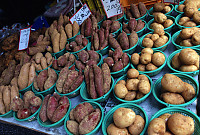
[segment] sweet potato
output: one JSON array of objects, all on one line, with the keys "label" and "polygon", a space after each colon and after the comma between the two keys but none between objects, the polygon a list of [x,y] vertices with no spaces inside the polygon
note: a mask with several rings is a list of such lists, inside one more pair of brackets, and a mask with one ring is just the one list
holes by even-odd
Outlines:
[{"label": "sweet potato", "polygon": [[60,50],[59,41],[60,43],[60,33],[56,33],[55,37],[52,39],[53,51],[55,53],[59,52]]},{"label": "sweet potato", "polygon": [[89,55],[89,58],[93,60],[98,62],[99,60],[99,55],[96,51],[90,50],[87,51]]},{"label": "sweet potato", "polygon": [[34,97],[30,98],[30,105],[35,106],[36,107],[41,105],[42,103],[42,102],[41,98],[37,96],[32,96]]},{"label": "sweet potato", "polygon": [[67,38],[72,38],[72,24],[67,24],[65,27],[65,31],[67,35]]},{"label": "sweet potato", "polygon": [[18,97],[19,97],[19,92],[18,87],[14,86],[11,86],[10,90],[11,92],[10,94],[11,100],[12,103],[13,98]]},{"label": "sweet potato", "polygon": [[115,50],[113,54],[113,57],[115,62],[119,60],[122,56],[123,54],[122,49],[120,47],[116,49]]},{"label": "sweet potato", "polygon": [[46,69],[47,67],[47,61],[45,57],[41,57],[41,63],[42,69]]},{"label": "sweet potato", "polygon": [[41,71],[38,75],[36,79],[39,90],[42,91],[44,90],[44,86],[46,79],[47,81],[48,75],[48,71],[46,70],[42,70],[44,71]]},{"label": "sweet potato", "polygon": [[121,27],[119,21],[113,21],[111,27],[111,33],[115,32],[116,31]]},{"label": "sweet potato", "polygon": [[139,12],[140,10],[140,15],[143,16],[146,14],[146,7],[144,3],[143,2],[139,2],[138,4]]},{"label": "sweet potato", "polygon": [[84,76],[83,75],[79,75],[75,81],[74,81],[72,86],[70,87],[69,92],[71,92],[77,89],[82,83],[84,79]]},{"label": "sweet potato", "polygon": [[144,28],[145,24],[142,20],[139,19],[137,23],[137,25],[135,29],[136,33],[137,32]]},{"label": "sweet potato", "polygon": [[74,63],[76,59],[74,55],[75,54],[71,54],[70,53],[69,58],[68,60],[73,63]]},{"label": "sweet potato", "polygon": [[5,114],[6,113],[5,106],[3,102],[3,92],[4,86],[0,86],[0,114]]},{"label": "sweet potato", "polygon": [[98,32],[99,41],[100,47],[99,47],[100,49],[105,39],[105,37],[104,33],[105,33],[103,28],[101,28]]},{"label": "sweet potato", "polygon": [[58,25],[63,25],[64,23],[64,18],[62,14],[63,13],[61,13],[58,20]]},{"label": "sweet potato", "polygon": [[47,59],[47,64],[50,64],[53,58],[51,54],[48,52],[45,54],[46,61]]},{"label": "sweet potato", "polygon": [[94,79],[95,83],[95,88],[99,97],[103,96],[104,95],[103,84],[103,77],[101,68],[96,65],[93,66],[94,70],[94,75],[95,81]]},{"label": "sweet potato", "polygon": [[40,111],[39,114],[40,119],[44,122],[48,120],[47,115],[47,106],[49,99],[51,95],[49,94],[47,95],[46,95],[42,103],[42,106]]},{"label": "sweet potato", "polygon": [[81,46],[76,46],[73,48],[73,52],[77,52],[77,51],[81,50]]},{"label": "sweet potato", "polygon": [[53,59],[52,63],[52,67],[56,70],[58,69],[58,63],[57,65],[58,61],[57,59]]},{"label": "sweet potato", "polygon": [[67,58],[66,55],[64,55],[60,56],[57,60],[57,62],[58,66],[62,66],[61,67],[65,66],[67,62]]},{"label": "sweet potato", "polygon": [[104,41],[101,45],[100,51],[101,50],[102,50],[106,47],[108,46],[108,40],[104,40]]},{"label": "sweet potato", "polygon": [[122,49],[125,50],[129,49],[129,40],[127,35],[123,30],[122,33],[119,34],[118,39],[119,37],[119,42]]},{"label": "sweet potato", "polygon": [[68,130],[69,130],[72,134],[77,135],[79,134],[79,127],[78,129],[79,125],[76,121],[72,120],[68,120],[66,125]]},{"label": "sweet potato", "polygon": [[59,93],[62,93],[62,91],[65,80],[66,79],[69,72],[68,67],[64,67],[60,72],[58,79],[56,83],[56,88]]},{"label": "sweet potato", "polygon": [[76,66],[79,70],[83,70],[85,67],[84,63],[83,65],[81,61],[75,60],[75,64]]},{"label": "sweet potato", "polygon": [[117,41],[113,36],[112,34],[109,34],[109,43],[111,47],[115,49],[119,47],[120,47],[120,45]]},{"label": "sweet potato", "polygon": [[37,110],[41,107],[39,106],[34,106],[30,105],[29,108],[32,114],[35,114],[33,113],[37,112]]},{"label": "sweet potato", "polygon": [[102,66],[103,80],[104,93],[106,93],[110,90],[111,78],[110,70],[108,64],[104,63]]},{"label": "sweet potato", "polygon": [[90,67],[93,65],[97,64],[97,61],[95,61],[92,59],[91,59],[87,61],[86,64],[87,65]]},{"label": "sweet potato", "polygon": [[98,29],[97,26],[98,26],[96,17],[93,15],[91,15],[92,27],[93,30],[97,30]]},{"label": "sweet potato", "polygon": [[53,95],[56,99],[58,101],[59,101],[61,97],[58,93],[54,92]]},{"label": "sweet potato", "polygon": [[66,104],[58,106],[54,113],[53,114],[52,118],[50,119],[53,123],[57,122],[63,118],[67,112],[68,108],[69,105]]},{"label": "sweet potato", "polygon": [[13,98],[11,102],[10,109],[16,112],[21,109],[24,108],[24,103],[22,99],[18,97],[14,97],[16,98]]},{"label": "sweet potato", "polygon": [[87,51],[83,50],[78,53],[78,58],[79,58],[81,62],[86,63],[86,62],[89,58],[89,55]]},{"label": "sweet potato", "polygon": [[127,54],[128,53],[123,53],[122,58],[123,67],[126,67],[127,66],[129,62],[129,58]]},{"label": "sweet potato", "polygon": [[78,35],[75,37],[75,41],[78,45],[82,45],[82,39],[85,37],[82,35]]},{"label": "sweet potato", "polygon": [[23,65],[20,71],[20,73],[18,79],[18,85],[20,90],[21,90],[27,87],[28,85],[28,79],[30,68],[30,63],[27,63]]},{"label": "sweet potato", "polygon": [[81,25],[81,35],[84,35],[85,33],[85,29],[86,19]]},{"label": "sweet potato", "polygon": [[64,20],[64,25],[68,24],[69,22],[69,17],[65,15],[63,16]]},{"label": "sweet potato", "polygon": [[52,120],[50,119],[52,118],[54,113],[58,106],[58,102],[54,96],[53,96],[49,98],[47,105],[47,115],[48,119]]},{"label": "sweet potato", "polygon": [[19,110],[18,109],[17,116],[18,119],[23,119],[28,118],[31,114],[31,113],[30,109],[26,108],[24,108]]},{"label": "sweet potato", "polygon": [[65,31],[63,30],[65,29],[61,30],[60,35],[60,39],[59,42],[60,40],[59,45],[60,50],[63,50],[65,47],[65,45],[67,41],[67,37]]},{"label": "sweet potato", "polygon": [[75,111],[74,107],[70,112],[69,117],[70,120],[75,120],[74,115],[74,109]]},{"label": "sweet potato", "polygon": [[27,91],[27,93],[26,91],[23,97],[24,105],[25,108],[29,108],[30,104],[30,99],[36,95],[31,91]]},{"label": "sweet potato", "polygon": [[82,41],[82,45],[85,47],[88,43],[88,42],[87,38],[83,38]]},{"label": "sweet potato", "polygon": [[17,66],[16,64],[15,70],[14,77],[18,77],[19,76],[22,65],[18,64]]},{"label": "sweet potato", "polygon": [[90,82],[89,77],[89,71],[90,69],[88,65],[87,65],[84,70],[84,75],[87,88],[88,95],[89,93],[90,95],[89,90],[89,86]]},{"label": "sweet potato", "polygon": [[74,70],[73,70],[69,72],[68,76],[65,81],[63,88],[63,92],[64,94],[69,93],[69,91],[70,87],[74,84],[73,83],[78,76],[78,72]]},{"label": "sweet potato", "polygon": [[99,42],[99,38],[98,33],[95,32],[94,35],[94,48],[96,51],[99,50],[100,45]]},{"label": "sweet potato", "polygon": [[73,36],[77,35],[79,31],[80,28],[79,27],[78,23],[75,21],[74,21],[72,26]]},{"label": "sweet potato", "polygon": [[104,31],[104,36],[106,41],[108,41],[109,35],[109,29],[107,27]]},{"label": "sweet potato", "polygon": [[95,84],[94,80],[95,80],[94,76],[94,72],[93,68],[90,68],[89,71],[89,86],[86,86],[90,89],[88,89],[88,93],[92,99],[96,99],[97,97],[96,89],[95,88]]},{"label": "sweet potato", "polygon": [[69,106],[69,101],[67,97],[66,96],[62,96],[61,98],[60,96],[59,105],[65,105]]},{"label": "sweet potato", "polygon": [[84,36],[86,37],[91,36],[92,28],[92,22],[90,18],[87,18],[85,26],[85,32]]},{"label": "sweet potato", "polygon": [[11,81],[10,85],[13,86],[19,87],[18,86],[18,81],[17,77],[14,77]]},{"label": "sweet potato", "polygon": [[114,61],[112,57],[106,57],[108,58],[104,58],[103,61],[103,62],[108,64],[109,67],[112,67],[114,65]]},{"label": "sweet potato", "polygon": [[57,75],[55,71],[53,69],[49,68],[48,69],[48,77],[44,84],[44,88],[45,90],[51,88],[55,83],[57,79]]},{"label": "sweet potato", "polygon": [[41,59],[43,56],[43,54],[41,53],[37,53],[35,56],[35,62],[38,64],[40,64]]},{"label": "sweet potato", "polygon": [[40,52],[45,52],[46,48],[46,46],[38,46],[36,47],[29,47],[28,49],[29,55],[34,55]]},{"label": "sweet potato", "polygon": [[28,86],[32,84],[35,77],[36,77],[35,67],[36,66],[32,63],[30,67],[29,74]]},{"label": "sweet potato", "polygon": [[129,37],[129,40],[130,48],[136,45],[138,41],[138,36],[136,32],[134,31],[132,31]]},{"label": "sweet potato", "polygon": [[131,10],[131,14],[132,12],[133,17],[137,19],[138,17],[139,19],[141,15],[140,14],[138,7],[136,5],[132,3],[130,8]]},{"label": "sweet potato", "polygon": [[4,86],[3,95],[3,100],[5,107],[6,112],[9,112],[10,110],[11,96],[11,91],[9,86]]},{"label": "sweet potato", "polygon": [[123,69],[123,64],[121,59],[120,61],[118,61],[113,65],[112,70],[114,72],[116,72],[122,69]]},{"label": "sweet potato", "polygon": [[130,18],[134,18],[133,17],[130,10],[127,8],[126,9],[126,15],[127,19],[131,20],[130,19]]}]

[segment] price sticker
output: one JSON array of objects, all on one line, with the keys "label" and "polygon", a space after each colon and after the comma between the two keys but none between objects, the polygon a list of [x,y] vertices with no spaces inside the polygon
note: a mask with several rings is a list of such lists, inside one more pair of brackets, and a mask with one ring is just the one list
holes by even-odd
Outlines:
[{"label": "price sticker", "polygon": [[169,3],[178,5],[180,1],[181,0],[163,0],[163,3]]},{"label": "price sticker", "polygon": [[23,29],[20,30],[20,34],[19,45],[18,50],[24,50],[28,48],[29,41],[31,29],[31,27]]},{"label": "price sticker", "polygon": [[70,21],[73,25],[74,20],[75,21],[79,24],[77,25],[81,25],[84,21],[85,20],[91,15],[91,12],[87,5],[88,4],[84,4],[70,19]]},{"label": "price sticker", "polygon": [[108,18],[118,15],[122,14],[122,8],[121,10],[120,0],[101,0],[102,4],[104,8],[105,13],[106,13],[107,18]]}]

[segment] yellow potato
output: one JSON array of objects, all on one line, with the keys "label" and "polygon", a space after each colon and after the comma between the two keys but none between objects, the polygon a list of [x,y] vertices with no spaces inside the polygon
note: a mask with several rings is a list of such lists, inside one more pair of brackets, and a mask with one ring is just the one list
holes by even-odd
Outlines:
[{"label": "yellow potato", "polygon": [[148,34],[144,37],[147,38],[151,38],[152,34]]},{"label": "yellow potato", "polygon": [[140,63],[143,64],[147,64],[151,62],[151,54],[147,53],[143,53],[145,54],[141,54],[140,59]]},{"label": "yellow potato", "polygon": [[188,21],[184,23],[183,26],[188,27],[195,27],[196,25],[196,23],[192,21]]},{"label": "yellow potato", "polygon": [[199,59],[194,65],[199,69]]},{"label": "yellow potato", "polygon": [[192,85],[185,82],[184,81],[185,89],[181,94],[185,100],[185,101],[189,101],[194,98],[196,93]]},{"label": "yellow potato", "polygon": [[142,45],[147,48],[152,48],[154,43],[153,42],[150,38],[144,38],[142,42]]},{"label": "yellow potato", "polygon": [[136,115],[134,123],[128,127],[128,131],[132,134],[130,135],[139,135],[143,130],[145,125],[145,121],[140,115]]},{"label": "yellow potato", "polygon": [[132,68],[127,71],[127,76],[129,79],[133,79],[138,77],[139,75],[139,74],[138,70]]},{"label": "yellow potato", "polygon": [[168,41],[168,37],[164,35],[163,35],[159,38],[162,38],[166,44]]},{"label": "yellow potato", "polygon": [[163,10],[164,10],[165,13],[167,13],[171,11],[171,7],[169,6],[165,6]]},{"label": "yellow potato", "polygon": [[138,53],[134,53],[134,55],[133,53],[131,57],[131,61],[134,65],[138,65],[139,64],[139,60],[140,56]]},{"label": "yellow potato", "polygon": [[164,54],[160,52],[157,52],[153,54],[152,57],[152,63],[156,66],[158,67],[164,64],[165,60],[165,58]]},{"label": "yellow potato", "polygon": [[151,71],[158,69],[157,68],[154,64],[150,63],[146,65],[146,70]]},{"label": "yellow potato", "polygon": [[183,4],[182,4],[178,6],[177,10],[181,12],[184,12],[185,5]]},{"label": "yellow potato", "polygon": [[173,135],[171,132],[167,131],[163,134],[166,135]]},{"label": "yellow potato", "polygon": [[154,22],[150,25],[150,28],[154,30],[159,29],[164,29],[164,26],[161,24]]},{"label": "yellow potato", "polygon": [[159,35],[157,34],[152,34],[151,39],[154,43],[159,37]]},{"label": "yellow potato", "polygon": [[153,49],[149,48],[144,48],[143,50],[142,48],[141,54],[147,53],[152,54],[153,54]]},{"label": "yellow potato", "polygon": [[138,70],[141,71],[145,71],[145,68],[146,66],[142,64],[139,64],[137,67]]},{"label": "yellow potato", "polygon": [[148,94],[150,92],[151,86],[149,82],[149,81],[144,80],[140,80],[138,84],[138,87],[139,91],[143,93],[144,94]]},{"label": "yellow potato", "polygon": [[199,45],[200,43],[200,32],[197,32],[193,34],[192,39],[192,43],[195,45]]},{"label": "yellow potato", "polygon": [[154,47],[157,47],[155,48],[160,47],[166,44],[166,43],[163,39],[163,37],[162,39],[161,37],[157,39],[154,43]]},{"label": "yellow potato", "polygon": [[164,3],[158,2],[157,4],[156,2],[153,6],[153,11],[158,12],[160,12],[164,9],[165,5]]},{"label": "yellow potato", "polygon": [[194,65],[182,65],[179,69],[180,71],[187,72],[192,72],[198,70],[198,68]]},{"label": "yellow potato", "polygon": [[180,68],[181,64],[181,62],[179,58],[179,53],[175,54],[177,55],[174,55],[173,59],[172,57],[172,62],[171,63],[173,68],[178,69]]},{"label": "yellow potato", "polygon": [[163,98],[163,101],[169,104],[175,104],[176,105],[185,103],[184,98],[179,94],[167,92],[162,94],[161,93],[161,98]]},{"label": "yellow potato", "polygon": [[186,28],[182,29],[182,30],[179,35],[180,37],[180,38],[184,39],[188,39],[192,37],[195,32],[196,32],[198,28]]},{"label": "yellow potato", "polygon": [[182,64],[190,65],[194,64],[198,61],[199,57],[199,56],[195,50],[188,48],[181,50],[179,56],[179,58]]},{"label": "yellow potato", "polygon": [[116,84],[114,88],[115,95],[120,98],[124,98],[128,92],[128,91],[125,85],[121,84]]},{"label": "yellow potato", "polygon": [[127,128],[119,128],[112,123],[107,127],[107,131],[108,135],[128,135],[128,132]]},{"label": "yellow potato", "polygon": [[138,90],[138,88],[139,80],[137,79],[128,79],[126,82],[126,88],[129,90]]},{"label": "yellow potato", "polygon": [[179,23],[178,21],[179,25],[182,25],[187,22],[190,21],[190,18],[186,16],[181,18],[180,17]]},{"label": "yellow potato", "polygon": [[193,21],[198,24],[200,23],[200,11],[198,11],[194,13],[193,16]]},{"label": "yellow potato", "polygon": [[125,100],[130,101],[134,100],[136,96],[136,91],[130,91],[126,94],[125,99]]},{"label": "yellow potato", "polygon": [[180,45],[180,43],[183,39],[179,36],[181,35],[178,35],[175,42],[176,44]]},{"label": "yellow potato", "polygon": [[142,74],[138,76],[139,81],[140,80],[144,80],[149,81],[148,77],[146,75],[142,75]]},{"label": "yellow potato", "polygon": [[167,20],[167,16],[165,14],[161,13],[158,13],[160,14],[156,14],[154,17],[154,20],[159,23],[161,24],[165,22]]},{"label": "yellow potato", "polygon": [[171,19],[167,19],[163,24],[164,28],[168,28],[169,27],[174,23]]},{"label": "yellow potato", "polygon": [[116,83],[119,84],[121,84],[126,85],[126,81],[124,80],[120,80]]},{"label": "yellow potato", "polygon": [[167,121],[171,115],[172,114],[166,113],[158,117],[161,118],[166,121],[164,122],[168,122]]},{"label": "yellow potato", "polygon": [[154,30],[154,34],[159,34],[157,35],[161,36],[165,35],[164,27],[163,29],[161,28],[157,28],[155,29]]},{"label": "yellow potato", "polygon": [[182,40],[180,43],[180,46],[192,47],[193,46],[192,41],[192,39],[184,39],[186,40]]},{"label": "yellow potato", "polygon": [[165,121],[163,119],[159,118],[156,118],[152,120],[149,124],[147,131],[148,135],[163,135],[165,133],[166,129]]}]

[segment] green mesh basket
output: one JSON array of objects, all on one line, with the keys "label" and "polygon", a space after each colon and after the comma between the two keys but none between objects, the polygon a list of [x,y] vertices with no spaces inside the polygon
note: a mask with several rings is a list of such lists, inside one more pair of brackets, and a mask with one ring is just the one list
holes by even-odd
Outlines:
[{"label": "green mesh basket", "polygon": [[114,123],[113,118],[113,114],[117,109],[122,107],[131,109],[137,114],[135,115],[140,115],[144,120],[145,121],[145,125],[143,130],[140,134],[140,135],[144,135],[148,125],[148,117],[146,113],[143,108],[138,105],[131,103],[123,103],[121,104],[120,104],[112,108],[106,115],[103,121],[102,125],[102,129],[103,135],[107,135],[107,131],[106,131],[108,126],[112,123]]},{"label": "green mesh basket", "polygon": [[155,82],[153,86],[153,88],[152,92],[155,99],[160,103],[168,107],[184,107],[189,105],[193,103],[197,98],[199,91],[199,85],[196,80],[192,77],[188,75],[179,73],[170,73],[174,75],[175,75],[181,79],[183,81],[188,83],[192,85],[195,90],[196,94],[196,96],[191,100],[183,104],[175,105],[174,104],[170,104],[166,103],[160,99],[161,91],[161,81],[162,77],[158,78]]},{"label": "green mesh basket", "polygon": [[199,135],[200,133],[200,129],[199,131],[200,127],[200,120],[198,116],[194,113],[191,111],[184,108],[178,107],[171,107],[169,108],[165,108],[160,110],[152,116],[150,121],[151,121],[156,118],[157,118],[162,115],[166,113],[172,114],[177,113],[179,113],[185,116],[187,116],[191,117],[194,121],[194,125],[195,127],[193,135]]},{"label": "green mesh basket", "polygon": [[[99,108],[101,111],[101,119],[99,123],[94,130],[93,130],[89,133],[85,135],[96,135],[97,134],[99,130],[101,125],[104,118],[104,111],[100,104],[96,102],[89,101],[85,101],[89,103],[93,106],[94,109]],[[64,125],[65,131],[66,131],[68,135],[74,135],[67,129],[66,124],[69,119],[69,114],[68,114],[65,120]],[[85,103],[83,102],[79,104]],[[74,109],[77,105],[73,108]]]}]

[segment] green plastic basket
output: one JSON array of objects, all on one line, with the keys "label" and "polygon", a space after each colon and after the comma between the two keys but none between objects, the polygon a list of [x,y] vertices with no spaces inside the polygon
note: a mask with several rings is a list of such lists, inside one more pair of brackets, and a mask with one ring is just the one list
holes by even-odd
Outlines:
[{"label": "green plastic basket", "polygon": [[[91,104],[93,107],[93,108],[97,109],[95,108],[99,108],[101,111],[101,121],[100,119],[99,123],[94,130],[93,130],[89,133],[85,135],[96,135],[98,132],[103,121],[104,117],[104,110],[99,103],[90,101],[86,101],[86,102]],[[67,129],[66,124],[69,119],[69,114],[68,114],[65,120],[64,125],[65,131],[66,131],[68,135],[74,135]],[[83,102],[79,104],[85,103]],[[73,108],[74,109],[77,105]]]},{"label": "green plastic basket", "polygon": [[84,84],[84,80],[79,87],[75,90],[69,93],[65,94],[59,93],[57,90],[56,85],[55,88],[55,92],[61,96],[67,96],[68,98],[72,98],[78,96],[80,94],[80,90],[83,86]]},{"label": "green plastic basket", "polygon": [[178,49],[190,48],[193,49],[199,49],[200,47],[200,45],[198,45],[190,47],[181,46],[177,44],[176,45],[176,40],[181,31],[180,29],[178,32],[177,30],[177,32],[173,34],[172,39],[172,44]]},{"label": "green plastic basket", "polygon": [[[170,43],[171,39],[171,34],[170,34],[167,32],[165,32],[165,34],[168,38],[168,42],[162,46],[156,48],[154,47],[150,49],[153,49],[154,51],[157,50],[164,51]],[[145,48],[142,44],[142,42],[146,35],[151,34],[153,34],[153,32],[150,32],[141,37],[139,42],[139,46],[143,49]]]},{"label": "green plastic basket", "polygon": [[180,4],[178,5],[176,5],[175,4],[174,9],[177,14],[183,14],[185,12],[181,12],[177,10],[179,5],[180,5],[184,3],[184,1],[182,1],[178,3]]},{"label": "green plastic basket", "polygon": [[50,122],[52,121],[48,120],[45,122],[42,121],[39,116],[39,114],[38,112],[37,119],[37,120],[40,126],[41,125],[43,127],[50,128],[48,127],[53,127],[54,128],[62,126],[64,123],[65,118],[69,115],[71,107],[71,102],[69,98],[68,97],[69,103],[69,105],[68,110],[64,117],[57,122],[56,123],[52,123]]},{"label": "green plastic basket", "polygon": [[71,52],[66,50],[66,52],[73,53],[71,54],[76,54],[83,50],[87,50],[86,49],[89,44],[89,40],[87,39],[88,40],[88,44],[83,48],[78,51],[74,52]]},{"label": "green plastic basket", "polygon": [[[95,52],[102,54],[100,55],[104,55],[108,54],[109,49],[109,45],[107,45],[104,49],[100,50],[98,50]],[[87,50],[91,50],[91,41],[87,47]]]},{"label": "green plastic basket", "polygon": [[[150,95],[153,88],[153,83],[151,78],[147,75],[140,73],[141,74],[147,76],[149,80],[151,87],[150,92],[143,97],[139,99],[135,100],[137,99],[131,100],[133,101],[128,101],[120,98],[116,96],[115,91],[114,93],[114,88],[113,91],[114,97],[121,102],[128,103],[140,104],[141,103],[146,100],[149,95]],[[116,81],[114,86],[121,80],[127,80],[127,74],[126,74],[121,77]]]},{"label": "green plastic basket", "polygon": [[28,91],[32,90],[33,83],[31,84],[27,87],[21,90],[18,91],[23,94]]},{"label": "green plastic basket", "polygon": [[[175,25],[175,18],[172,16],[167,15],[167,19],[171,19],[174,23],[169,27],[165,28],[164,29],[165,32],[169,32],[170,33]],[[154,18],[152,19],[147,23],[147,27],[150,31],[154,31],[154,30],[150,28],[150,25],[154,22]]]},{"label": "green plastic basket", "polygon": [[0,115],[0,117],[7,118],[9,118],[13,116],[13,111],[11,109],[10,111],[4,114]]},{"label": "green plastic basket", "polygon": [[171,65],[172,58],[178,53],[183,49],[179,50],[178,50],[169,55],[167,60],[167,64],[170,69],[174,72],[177,73],[186,74],[191,76],[195,76],[199,74],[199,70],[198,70],[191,72],[183,72],[173,68]]},{"label": "green plastic basket", "polygon": [[[137,20],[141,19],[142,20],[146,20],[146,19],[148,15],[148,10],[146,10],[146,14],[141,17],[136,19]],[[130,20],[125,16],[124,19],[125,22]],[[125,15],[126,15],[126,14],[125,13]]]},{"label": "green plastic basket", "polygon": [[112,33],[113,37],[117,37],[122,31],[122,25],[119,21],[120,24],[120,28],[116,31]]},{"label": "green plastic basket", "polygon": [[196,100],[199,93],[199,85],[196,80],[192,77],[188,75],[180,73],[170,73],[174,75],[175,75],[181,79],[181,80],[190,84],[194,87],[196,94],[196,96],[191,100],[183,104],[176,105],[172,104],[170,104],[166,103],[159,98],[161,94],[161,81],[162,77],[158,78],[155,82],[153,86],[153,88],[152,92],[155,99],[160,103],[168,107],[184,107],[189,105],[195,101]]},{"label": "green plastic basket", "polygon": [[[151,77],[156,75],[159,74],[166,64],[167,62],[167,57],[164,52],[156,50],[156,51],[153,52],[162,52],[160,53],[164,54],[165,58],[165,60],[164,64],[159,67],[155,70],[149,71],[139,71],[140,74],[145,74]],[[131,63],[131,67],[135,69],[136,69],[138,68],[134,68],[136,67],[132,64]],[[138,54],[140,54],[139,52]]]},{"label": "green plastic basket", "polygon": [[184,108],[178,107],[171,107],[169,108],[164,108],[160,110],[152,116],[150,121],[151,121],[156,118],[157,118],[162,115],[166,113],[172,114],[177,113],[179,113],[185,116],[187,116],[191,117],[194,121],[194,125],[195,127],[193,135],[199,135],[200,133],[200,129],[199,131],[200,127],[200,120],[199,118],[196,114],[189,110]]},{"label": "green plastic basket", "polygon": [[[64,49],[56,53],[52,53],[52,55],[53,57],[59,57],[65,54],[64,53],[66,52],[66,47]],[[65,45],[66,46],[66,45]]]},{"label": "green plastic basket", "polygon": [[111,75],[111,81],[112,79],[111,83],[111,87],[109,91],[104,95],[101,97],[94,99],[90,98],[87,91],[86,83],[84,82],[80,90],[80,94],[83,99],[87,101],[99,102],[103,102],[108,99],[111,92],[114,87],[114,79]]},{"label": "green plastic basket", "polygon": [[140,134],[140,135],[144,135],[146,130],[148,126],[148,117],[146,113],[142,107],[138,105],[131,103],[124,103],[120,104],[112,108],[106,115],[103,121],[102,125],[102,129],[103,135],[107,135],[107,127],[112,123],[114,123],[113,118],[113,114],[117,109],[122,107],[124,108],[128,108],[133,110],[136,114],[136,115],[140,115],[144,120],[145,121],[145,125],[143,130]]},{"label": "green plastic basket", "polygon": [[77,34],[71,38],[69,38],[66,40],[70,42],[75,41],[75,37],[78,35],[80,35],[80,29],[78,33],[79,34]]},{"label": "green plastic basket", "polygon": [[[36,117],[40,110],[42,106],[42,105],[41,103],[40,107],[35,113],[28,117],[24,119],[19,119],[17,116],[17,112],[13,112],[13,116],[15,120],[19,121],[23,121],[30,122],[36,120]],[[35,94],[35,96],[37,96],[41,98],[43,102],[44,97],[42,96],[44,95],[39,94]]]},{"label": "green plastic basket", "polygon": [[[154,18],[154,15],[152,15],[153,11],[153,7],[148,10],[148,15],[151,17],[149,18]],[[165,14],[165,15],[169,15],[173,12],[174,8],[174,5],[172,4],[168,5],[171,7],[171,11]]]}]

